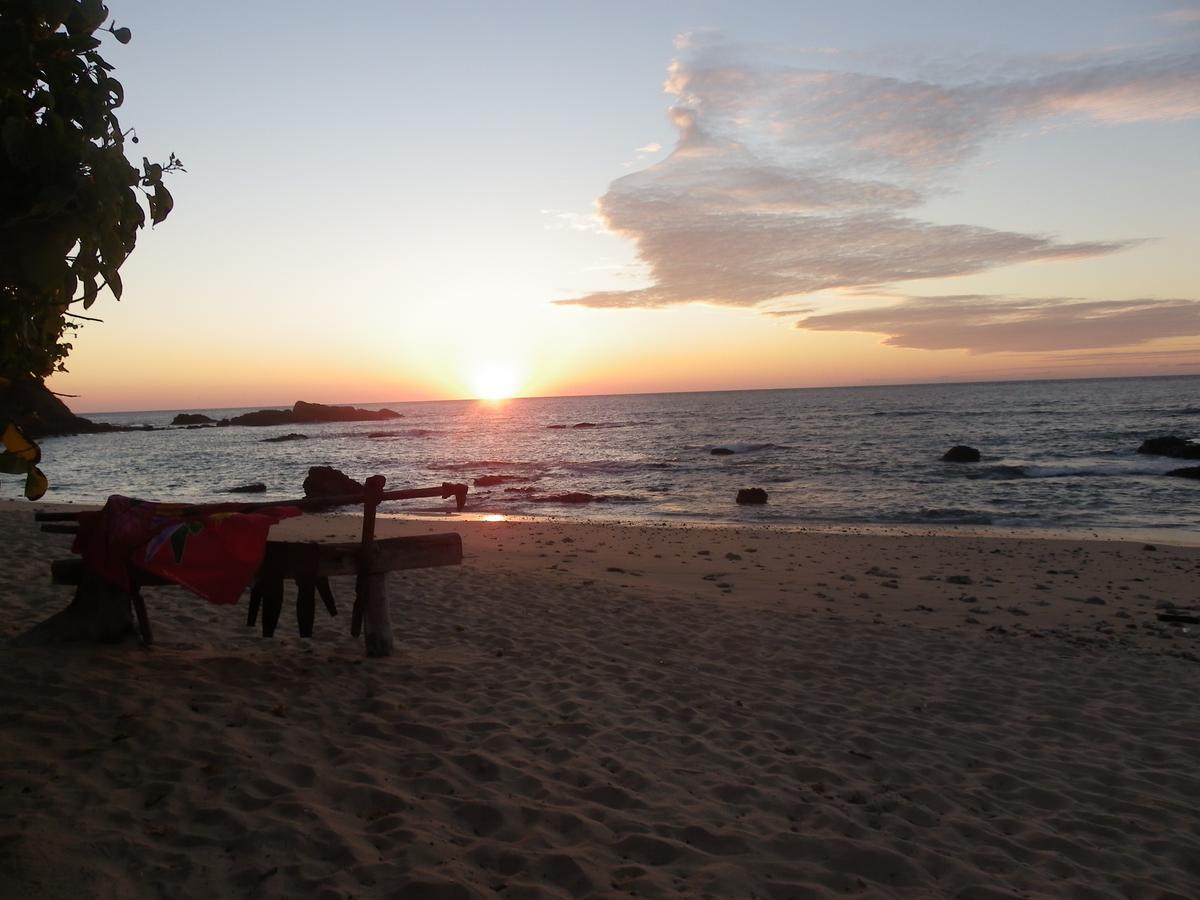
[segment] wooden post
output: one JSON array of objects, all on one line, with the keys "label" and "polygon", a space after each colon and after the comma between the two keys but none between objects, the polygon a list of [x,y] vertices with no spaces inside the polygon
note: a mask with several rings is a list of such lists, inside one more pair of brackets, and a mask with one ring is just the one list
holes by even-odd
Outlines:
[{"label": "wooden post", "polygon": [[365,496],[362,540],[359,553],[354,619],[364,623],[364,637],[367,656],[380,657],[392,655],[394,646],[385,588],[386,573],[375,571],[379,550],[374,539],[374,528],[377,507],[382,498],[385,476],[376,475],[368,478],[365,483]]},{"label": "wooden post", "polygon": [[262,633],[264,637],[273,637],[280,615],[282,607],[284,590],[284,583],[283,578],[272,575],[263,579]]},{"label": "wooden post", "polygon": [[297,618],[300,636],[304,638],[312,638],[315,614],[316,580],[312,577],[298,577],[296,580],[298,589],[296,602]]},{"label": "wooden post", "polygon": [[337,616],[337,611],[336,603],[330,585],[328,576],[321,576],[316,578],[316,588],[330,616]]},{"label": "wooden post", "polygon": [[246,623],[247,627],[253,627],[256,623],[263,596],[263,588],[261,578],[256,578],[251,589]]}]

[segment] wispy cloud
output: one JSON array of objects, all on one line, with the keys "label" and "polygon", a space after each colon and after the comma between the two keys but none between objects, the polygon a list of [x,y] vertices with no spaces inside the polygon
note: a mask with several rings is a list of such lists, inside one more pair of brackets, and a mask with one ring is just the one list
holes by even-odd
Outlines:
[{"label": "wispy cloud", "polygon": [[1142,299],[1091,301],[1064,298],[1016,299],[983,295],[963,295],[944,297],[907,297],[889,306],[808,316],[797,321],[796,327],[807,330],[865,332],[886,335],[885,345],[932,350],[960,349],[973,354],[1001,352],[1036,352],[1129,347],[1162,338],[1200,336],[1200,302],[1183,299]]},{"label": "wispy cloud", "polygon": [[597,204],[607,229],[634,241],[651,283],[637,290],[596,292],[557,302],[601,308],[658,307],[695,302],[748,307],[791,295],[971,274],[1014,263],[1105,255],[1132,245],[1130,239],[1072,242],[1049,235],[996,230],[981,224],[936,224],[922,219],[918,209],[933,194],[946,189],[948,175],[991,137],[1035,119],[1102,123],[1200,117],[1200,53],[1121,58],[1098,55],[1021,62],[1021,77],[998,75],[995,68],[944,79],[735,62],[709,35],[690,35],[678,44],[686,53],[669,68],[666,89],[675,99],[670,114],[679,136],[668,158],[615,181]]},{"label": "wispy cloud", "polygon": [[584,214],[570,211],[551,209],[542,209],[541,213],[549,219],[545,230],[559,231],[600,232],[604,230],[604,225],[598,214]]},{"label": "wispy cloud", "polygon": [[1167,11],[1159,14],[1158,18],[1173,24],[1189,25],[1196,24],[1200,24],[1200,7],[1193,6],[1191,7],[1182,7]]}]

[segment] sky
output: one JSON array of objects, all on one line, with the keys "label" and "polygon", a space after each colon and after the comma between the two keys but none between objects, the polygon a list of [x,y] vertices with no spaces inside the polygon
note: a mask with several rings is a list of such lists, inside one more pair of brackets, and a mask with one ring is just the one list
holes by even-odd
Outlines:
[{"label": "sky", "polygon": [[1200,2],[1018,2],[755,2],[358,2],[349,3],[110,0],[112,20],[134,32],[128,46],[109,39],[104,50],[127,94],[119,119],[140,137],[132,151],[158,160],[176,152],[188,170],[169,179],[176,206],[167,222],[143,232],[123,270],[124,298],[101,297],[54,388],[79,412],[376,401],[1200,373]]}]

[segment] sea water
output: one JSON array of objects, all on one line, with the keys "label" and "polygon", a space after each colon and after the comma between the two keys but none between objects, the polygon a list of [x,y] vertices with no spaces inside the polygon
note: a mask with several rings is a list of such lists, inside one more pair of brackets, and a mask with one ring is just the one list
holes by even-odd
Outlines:
[{"label": "sea water", "polygon": [[[43,468],[51,479],[48,501],[100,502],[111,493],[163,500],[211,501],[239,499],[229,489],[252,481],[266,484],[266,493],[245,499],[297,498],[309,466],[331,465],[360,480],[371,474],[384,474],[390,488],[420,487],[493,475],[511,476],[504,484],[471,488],[467,511],[479,514],[565,516],[612,520],[768,523],[811,525],[995,526],[1059,530],[1132,529],[1183,534],[1200,524],[1200,481],[1164,476],[1166,470],[1197,464],[1136,453],[1143,439],[1159,435],[1200,436],[1200,376],[658,394],[475,401],[356,403],[367,408],[391,407],[404,417],[393,421],[269,427],[170,428],[175,411],[90,415],[96,421],[160,429],[45,439]],[[941,462],[942,453],[956,443],[978,447],[983,460],[972,464]],[[424,500],[384,507],[396,512],[430,512],[452,507],[452,501]],[[734,499],[739,488],[762,487],[770,497],[764,506],[739,506]],[[221,419],[245,410],[187,409]],[[587,503],[552,499],[564,494],[590,494]],[[305,439],[278,443],[264,440],[292,432]],[[16,481],[8,478],[3,489],[16,497]]]}]

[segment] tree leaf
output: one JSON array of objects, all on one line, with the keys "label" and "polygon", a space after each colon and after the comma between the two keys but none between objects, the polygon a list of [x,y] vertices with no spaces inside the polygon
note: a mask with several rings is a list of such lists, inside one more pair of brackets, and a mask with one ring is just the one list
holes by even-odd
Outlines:
[{"label": "tree leaf", "polygon": [[165,186],[160,183],[155,186],[154,192],[149,199],[152,220],[152,224],[156,225],[166,219],[173,208],[173,198]]}]

